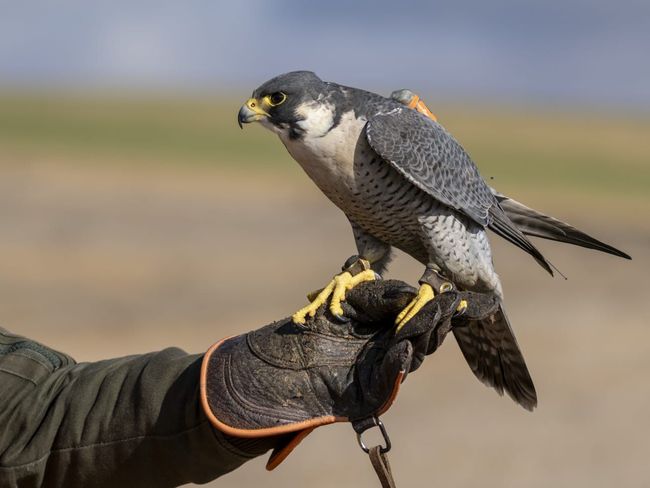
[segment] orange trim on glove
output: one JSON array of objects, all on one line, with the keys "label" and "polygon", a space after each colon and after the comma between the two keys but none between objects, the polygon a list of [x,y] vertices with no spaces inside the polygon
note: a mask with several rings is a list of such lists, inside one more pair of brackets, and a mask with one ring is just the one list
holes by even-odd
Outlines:
[{"label": "orange trim on glove", "polygon": [[294,449],[299,445],[301,441],[311,433],[316,427],[308,428],[296,434],[288,444],[277,450],[273,451],[267,462],[266,467],[267,471],[272,471],[283,462]]},{"label": "orange trim on glove", "polygon": [[286,424],[281,426],[255,429],[242,429],[228,425],[219,420],[213,413],[209,406],[207,394],[207,372],[210,356],[230,337],[220,341],[212,346],[206,353],[202,362],[200,378],[200,397],[202,406],[205,413],[212,425],[222,432],[235,437],[250,438],[264,437],[285,434],[329,424],[337,422],[344,422],[348,420],[346,417],[324,416],[290,424]]},{"label": "orange trim on glove", "polygon": [[[211,424],[220,431],[233,437],[250,438],[256,438],[287,434],[297,432],[293,439],[279,450],[273,452],[266,465],[267,470],[273,470],[292,452],[299,443],[317,427],[338,422],[348,422],[350,418],[339,416],[329,415],[290,424],[280,426],[255,429],[243,429],[231,426],[219,420],[210,409],[207,392],[207,374],[209,359],[212,355],[230,336],[212,345],[205,354],[202,362],[200,376],[200,399],[203,410]],[[378,411],[376,415],[380,415],[388,410],[396,398],[405,374],[402,370],[397,377],[392,392],[386,401]]]}]

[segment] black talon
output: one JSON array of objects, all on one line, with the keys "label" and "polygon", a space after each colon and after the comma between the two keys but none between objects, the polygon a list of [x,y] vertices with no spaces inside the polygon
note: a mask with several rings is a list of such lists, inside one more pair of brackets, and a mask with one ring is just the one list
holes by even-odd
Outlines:
[{"label": "black talon", "polygon": [[467,304],[463,309],[459,311],[458,309],[455,310],[453,315],[451,316],[454,318],[459,317],[464,315],[469,307],[469,304]]},{"label": "black talon", "polygon": [[338,322],[341,323],[346,323],[350,322],[350,319],[349,318],[342,315],[332,313],[333,318]]},{"label": "black talon", "polygon": [[304,332],[304,331],[308,331],[311,330],[310,327],[308,327],[306,323],[302,324],[294,321],[292,319],[291,323],[292,322],[296,328]]}]

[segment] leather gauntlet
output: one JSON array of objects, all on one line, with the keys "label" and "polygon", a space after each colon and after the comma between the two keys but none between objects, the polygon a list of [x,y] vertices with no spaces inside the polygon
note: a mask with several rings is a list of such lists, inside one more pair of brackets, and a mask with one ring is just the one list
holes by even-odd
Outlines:
[{"label": "leather gauntlet", "polygon": [[[490,295],[454,291],[441,294],[428,304],[396,335],[394,325],[395,317],[414,296],[416,290],[402,282],[390,280],[363,283],[350,291],[344,304],[345,314],[350,320],[344,324],[335,320],[323,306],[304,326],[297,325],[287,318],[246,334],[222,340],[210,348],[204,357],[201,375],[201,400],[207,416],[215,428],[230,436],[248,438],[278,436],[278,443],[267,465],[267,470],[276,467],[306,435],[318,426],[339,422],[356,421],[379,415],[390,407],[404,378],[420,365],[425,356],[436,350],[453,325],[461,326],[465,320],[492,314],[498,305],[497,299]],[[465,299],[470,305],[462,316],[452,320],[460,299]]]}]

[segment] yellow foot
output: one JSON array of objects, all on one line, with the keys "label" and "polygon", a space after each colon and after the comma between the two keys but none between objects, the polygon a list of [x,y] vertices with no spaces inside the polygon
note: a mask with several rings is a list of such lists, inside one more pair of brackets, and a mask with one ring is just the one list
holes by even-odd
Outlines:
[{"label": "yellow foot", "polygon": [[301,324],[305,324],[307,317],[314,317],[319,307],[324,304],[330,299],[329,311],[337,318],[343,319],[344,312],[341,306],[341,302],[345,300],[346,292],[363,282],[375,280],[377,276],[374,271],[367,269],[353,276],[350,272],[347,271],[335,276],[329,284],[317,294],[310,304],[296,312],[292,317],[294,323]]},{"label": "yellow foot", "polygon": [[[409,321],[429,302],[436,296],[433,289],[430,285],[423,283],[420,288],[416,297],[400,312],[395,321],[397,326],[396,332],[399,332],[404,326]],[[456,313],[460,314],[464,313],[468,306],[467,301],[463,299],[459,303],[456,309]],[[449,283],[444,283],[440,288],[441,293],[452,290],[454,286]]]},{"label": "yellow foot", "polygon": [[395,332],[399,332],[403,326],[417,314],[429,301],[433,300],[435,295],[433,289],[430,285],[423,283],[420,287],[416,296],[400,313],[396,319],[397,328]]},{"label": "yellow foot", "polygon": [[463,299],[463,300],[460,301],[458,306],[456,310],[456,313],[459,315],[463,314],[466,310],[468,306],[468,305],[467,301]]}]

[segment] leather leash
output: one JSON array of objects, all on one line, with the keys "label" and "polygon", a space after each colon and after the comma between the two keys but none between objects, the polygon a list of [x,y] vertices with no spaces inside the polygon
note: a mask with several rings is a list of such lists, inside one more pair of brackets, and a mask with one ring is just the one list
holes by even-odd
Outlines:
[{"label": "leather leash", "polygon": [[381,453],[381,446],[375,446],[369,449],[369,454],[370,460],[383,488],[396,488],[395,482],[393,478],[389,462],[386,453]]},{"label": "leather leash", "polygon": [[[374,416],[353,422],[353,427],[357,434],[357,440],[362,450],[369,455],[370,460],[373,467],[383,488],[396,488],[391,469],[387,455],[391,448],[391,442],[384,425],[378,417]],[[365,431],[378,426],[383,437],[385,445],[378,445],[369,448],[363,443],[362,435]]]}]

